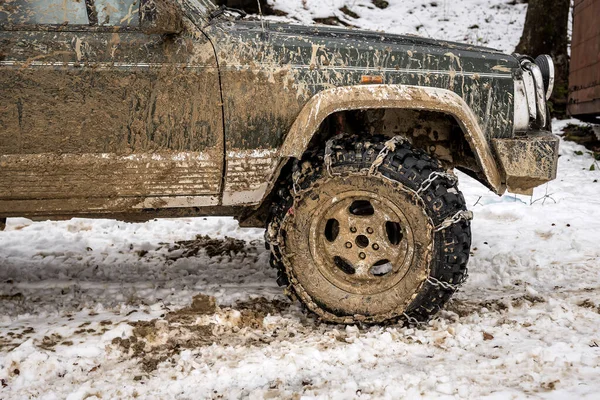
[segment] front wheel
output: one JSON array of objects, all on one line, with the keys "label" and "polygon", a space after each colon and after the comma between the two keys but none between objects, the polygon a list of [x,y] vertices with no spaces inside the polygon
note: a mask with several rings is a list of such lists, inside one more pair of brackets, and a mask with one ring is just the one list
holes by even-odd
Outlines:
[{"label": "front wheel", "polygon": [[308,160],[294,174],[291,185],[280,190],[281,201],[274,208],[267,232],[272,251],[272,264],[280,270],[279,282],[289,287],[289,291],[324,321],[339,323],[375,323],[402,318],[411,321],[424,321],[441,307],[465,278],[470,246],[470,223],[463,196],[457,189],[455,176],[445,172],[438,161],[399,139],[362,141],[355,136],[329,141],[324,155],[314,160]]}]

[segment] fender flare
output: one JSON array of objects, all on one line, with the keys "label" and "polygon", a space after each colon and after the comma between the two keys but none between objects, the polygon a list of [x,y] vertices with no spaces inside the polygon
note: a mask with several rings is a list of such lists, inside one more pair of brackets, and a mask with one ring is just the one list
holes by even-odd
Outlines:
[{"label": "fender flare", "polygon": [[336,112],[350,110],[382,108],[395,108],[439,111],[453,116],[462,129],[465,138],[475,155],[476,160],[483,173],[488,186],[498,194],[502,194],[505,189],[502,177],[489,143],[472,110],[460,96],[449,90],[440,88],[405,85],[381,85],[344,86],[325,90],[313,96],[305,105],[297,117],[283,143],[279,153],[280,157],[285,159],[294,158],[300,158],[306,150],[310,141],[326,117]]}]

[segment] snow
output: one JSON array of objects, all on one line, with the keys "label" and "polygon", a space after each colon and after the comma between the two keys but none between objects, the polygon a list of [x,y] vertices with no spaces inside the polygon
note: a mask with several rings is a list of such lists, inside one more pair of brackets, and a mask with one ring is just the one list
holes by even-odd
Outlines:
[{"label": "snow", "polygon": [[[520,37],[525,19],[527,5],[519,3],[513,5],[507,0],[464,0],[460,1],[440,0],[414,0],[408,1],[388,0],[389,6],[380,10],[371,0],[268,0],[269,4],[277,10],[288,13],[286,17],[266,17],[272,20],[309,24],[314,23],[314,18],[325,18],[335,16],[345,23],[358,28],[398,34],[412,34],[437,39],[461,42],[494,48],[509,53],[513,52]],[[340,10],[345,7],[360,17],[354,18]]]},{"label": "snow", "polygon": [[[306,398],[511,398],[527,396],[552,399],[598,397],[600,366],[600,276],[597,271],[600,249],[597,245],[600,229],[600,168],[590,172],[590,166],[597,163],[582,146],[561,141],[558,179],[535,190],[533,196],[496,196],[461,173],[460,185],[474,214],[472,255],[469,265],[469,279],[448,306],[424,327],[379,326],[371,327],[324,325],[305,315],[296,303],[288,303],[275,283],[260,229],[241,229],[231,218],[196,218],[130,223],[107,220],[76,219],[60,222],[34,222],[24,219],[9,219],[6,231],[0,233],[0,299],[3,309],[0,324],[0,397],[13,399],[34,397],[75,399],[129,397],[155,398],[244,397],[257,399],[302,396]],[[180,335],[176,322],[168,322],[165,314],[189,305],[193,296],[199,293],[215,296],[220,309],[193,322],[215,332],[207,344],[171,353],[151,371],[143,370],[142,358],[131,355],[115,344],[115,340],[134,336],[135,321],[158,320],[155,341]],[[169,251],[177,241],[192,239],[198,234],[244,239],[243,251],[209,258],[202,250],[197,256],[178,258],[183,249]],[[279,300],[281,306],[257,314],[258,326],[241,322],[252,307],[250,299],[260,300],[257,310]],[[569,121],[553,121],[557,132]]]},{"label": "snow", "polygon": [[[533,196],[495,196],[473,180],[460,173],[460,186],[474,215],[472,256],[469,265],[469,278],[447,307],[424,327],[381,326],[364,327],[321,324],[302,312],[298,304],[288,302],[276,284],[260,229],[241,229],[232,218],[163,219],[141,223],[80,219],[58,222],[35,222],[20,218],[9,219],[6,231],[0,233],[0,399],[215,398],[302,398],[306,399],[387,398],[542,398],[546,399],[597,398],[600,387],[600,275],[598,271],[600,252],[600,166],[582,146],[561,141],[558,179],[536,189]],[[399,33],[425,34],[437,38],[478,43],[511,52],[520,37],[526,5],[508,5],[506,1],[468,1],[456,2],[392,1],[384,11],[373,7],[369,1],[308,0],[300,2],[278,0],[272,3],[300,22],[335,15],[359,27]],[[200,293],[215,297],[219,308],[201,315],[172,317]],[[194,239],[197,234],[223,240],[238,252],[216,248],[213,258],[204,249],[193,255],[194,246],[175,243]],[[123,343],[137,337],[146,347],[127,350]],[[345,5],[362,17],[353,21],[338,10]],[[556,132],[571,121],[553,121]],[[199,337],[207,343],[187,346]],[[155,357],[157,362],[151,369],[144,366]],[[152,329],[142,331],[145,322]]]}]

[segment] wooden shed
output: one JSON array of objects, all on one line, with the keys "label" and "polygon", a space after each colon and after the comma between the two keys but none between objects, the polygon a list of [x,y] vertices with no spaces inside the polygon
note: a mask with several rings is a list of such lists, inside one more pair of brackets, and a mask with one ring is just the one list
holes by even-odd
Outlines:
[{"label": "wooden shed", "polygon": [[569,80],[569,96],[568,113],[576,117],[593,122],[600,114],[600,0],[574,0],[573,27]]}]

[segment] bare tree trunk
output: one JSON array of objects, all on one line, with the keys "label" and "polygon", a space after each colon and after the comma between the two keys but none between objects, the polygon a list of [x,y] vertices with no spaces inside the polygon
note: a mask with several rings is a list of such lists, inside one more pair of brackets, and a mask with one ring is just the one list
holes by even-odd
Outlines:
[{"label": "bare tree trunk", "polygon": [[566,115],[566,108],[568,96],[568,80],[569,58],[567,51],[568,45],[568,18],[571,4],[569,0],[529,0],[524,29],[519,43],[515,52],[536,57],[541,54],[550,54],[555,64],[555,84],[553,94],[550,100],[550,109],[553,116],[561,117]]}]

